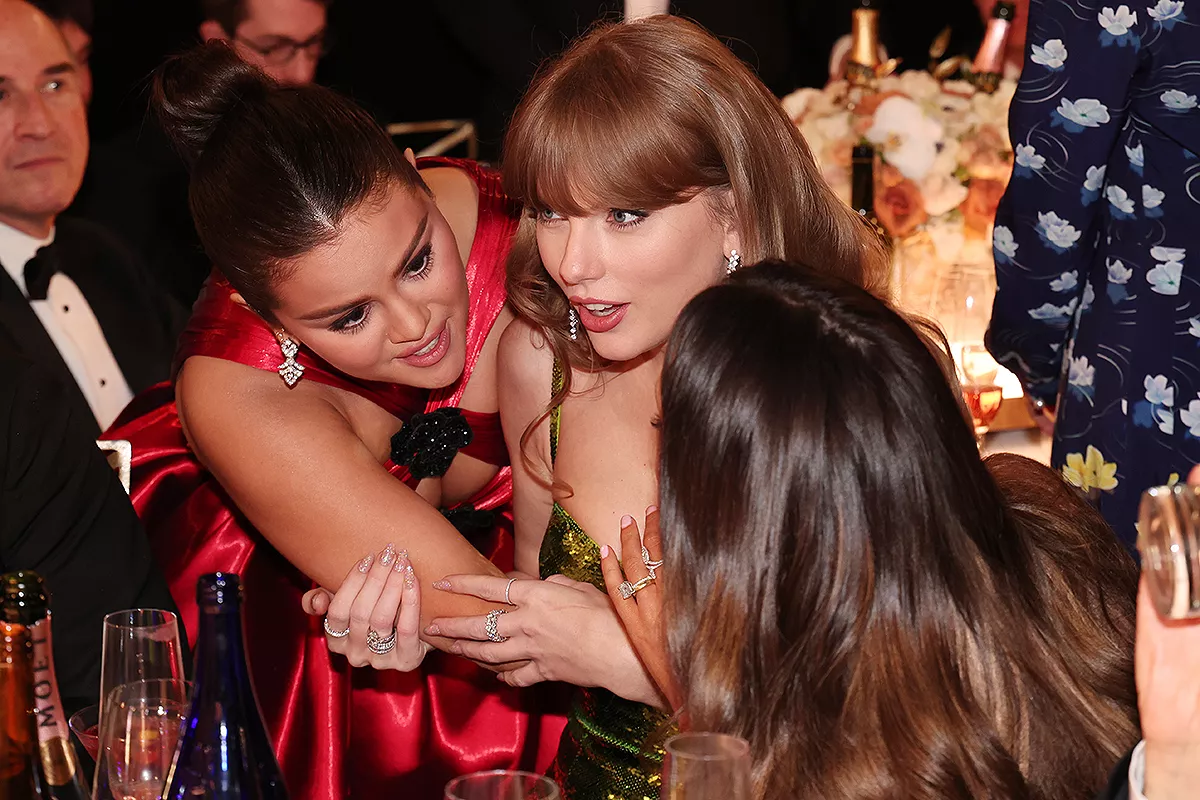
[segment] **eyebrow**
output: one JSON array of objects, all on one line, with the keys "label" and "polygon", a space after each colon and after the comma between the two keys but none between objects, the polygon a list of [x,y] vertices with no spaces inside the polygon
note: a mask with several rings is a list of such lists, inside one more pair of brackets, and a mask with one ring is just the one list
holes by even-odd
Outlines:
[{"label": "eyebrow", "polygon": [[[414,236],[408,245],[393,274],[393,280],[398,279],[407,266],[413,254],[423,237],[428,226],[429,212],[427,211],[419,222]],[[302,316],[298,319],[304,321],[317,321],[340,316],[369,301],[370,297],[361,297],[350,302],[334,307],[320,310],[311,314]]]},{"label": "eyebrow", "polygon": [[[76,68],[71,62],[62,62],[47,67],[41,71],[41,76],[46,77],[58,75],[76,73]],[[15,80],[12,76],[0,75],[0,85]]]}]

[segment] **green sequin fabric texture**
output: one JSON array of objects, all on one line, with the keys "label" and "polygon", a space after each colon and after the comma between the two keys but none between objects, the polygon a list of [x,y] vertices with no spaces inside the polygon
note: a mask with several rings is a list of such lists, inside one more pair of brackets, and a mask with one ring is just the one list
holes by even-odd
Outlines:
[{"label": "green sequin fabric texture", "polygon": [[[576,691],[561,742],[551,770],[552,777],[562,787],[565,800],[658,800],[660,795],[663,731],[669,717],[653,707],[627,700],[601,688],[581,688]],[[555,502],[539,556],[540,577],[558,574],[605,589],[598,546],[559,504]],[[551,458],[556,456],[559,431],[559,411],[556,407],[551,416]],[[562,376],[557,362],[554,367],[554,392],[561,386]]]}]

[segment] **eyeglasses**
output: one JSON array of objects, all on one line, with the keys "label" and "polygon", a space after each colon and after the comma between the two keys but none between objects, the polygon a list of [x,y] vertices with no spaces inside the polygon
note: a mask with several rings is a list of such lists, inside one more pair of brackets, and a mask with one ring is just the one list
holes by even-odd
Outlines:
[{"label": "eyeglasses", "polygon": [[318,59],[328,53],[330,44],[326,31],[323,30],[304,42],[299,42],[288,37],[273,37],[269,43],[251,40],[237,34],[233,39],[260,56],[267,65],[278,66],[289,63],[302,51],[312,59]]}]

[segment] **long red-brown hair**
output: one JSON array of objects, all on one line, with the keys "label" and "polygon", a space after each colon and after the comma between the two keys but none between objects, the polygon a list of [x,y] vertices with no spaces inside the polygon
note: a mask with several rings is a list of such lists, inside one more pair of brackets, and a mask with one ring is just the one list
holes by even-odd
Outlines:
[{"label": "long red-brown hair", "polygon": [[[725,46],[698,25],[678,17],[658,16],[632,22],[602,24],[592,29],[538,75],[516,111],[505,140],[503,165],[506,191],[531,210],[548,209],[573,216],[604,208],[661,208],[707,192],[713,199],[712,212],[737,222],[744,264],[768,258],[797,260],[870,289],[881,289],[888,259],[884,246],[826,184],[805,142],[768,88]],[[542,332],[564,372],[565,382],[550,404],[557,407],[570,391],[570,367],[597,364],[587,337],[567,338],[569,302],[547,273],[538,253],[533,218],[526,216],[510,254],[508,290],[515,312]],[[527,429],[524,443],[544,416]]]}]

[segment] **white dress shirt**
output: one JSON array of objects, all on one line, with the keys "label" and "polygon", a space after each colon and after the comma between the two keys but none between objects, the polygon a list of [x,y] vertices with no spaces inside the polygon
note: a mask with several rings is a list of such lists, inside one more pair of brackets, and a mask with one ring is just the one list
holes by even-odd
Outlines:
[{"label": "white dress shirt", "polygon": [[1136,747],[1132,755],[1129,772],[1129,794],[1130,800],[1148,800],[1144,793],[1145,779],[1145,742],[1141,741]]},{"label": "white dress shirt", "polygon": [[[123,373],[118,366],[95,315],[77,285],[66,274],[56,273],[51,278],[45,300],[31,300],[30,305],[59,352],[87,401],[101,429],[107,429],[133,397]],[[24,276],[24,265],[35,255],[38,249],[54,240],[54,229],[47,239],[39,240],[0,222],[0,262],[24,295],[29,297]]]}]

